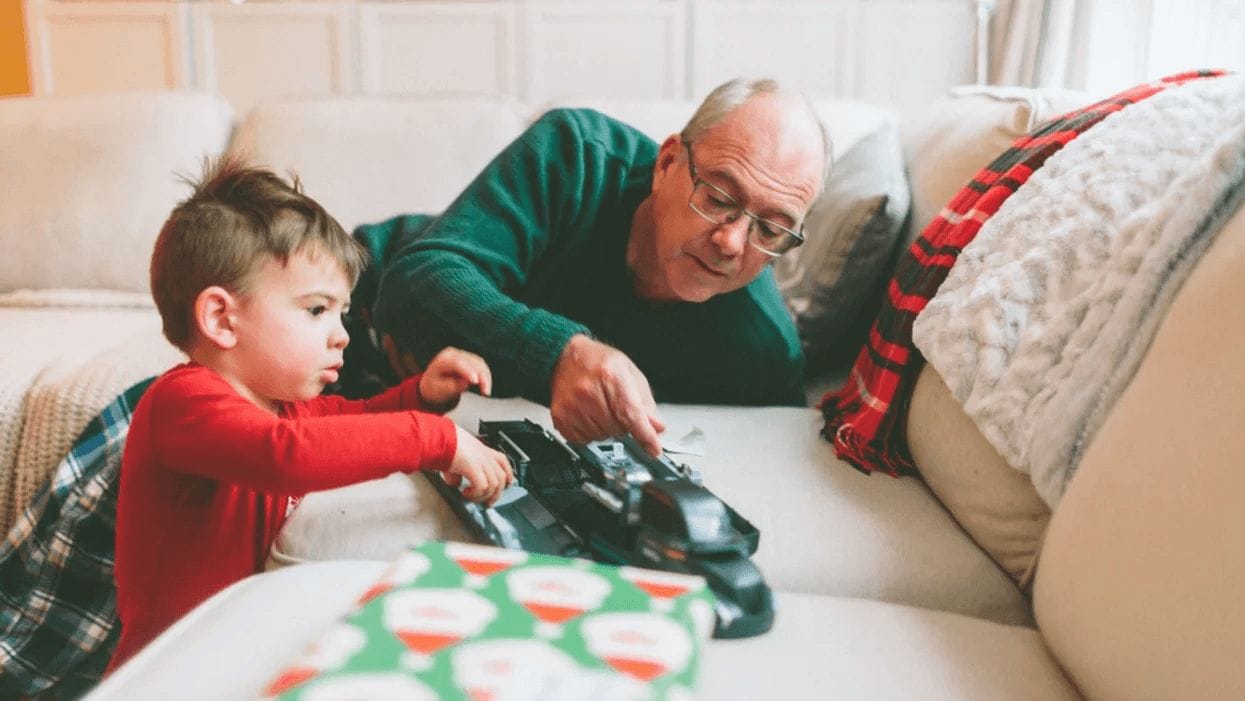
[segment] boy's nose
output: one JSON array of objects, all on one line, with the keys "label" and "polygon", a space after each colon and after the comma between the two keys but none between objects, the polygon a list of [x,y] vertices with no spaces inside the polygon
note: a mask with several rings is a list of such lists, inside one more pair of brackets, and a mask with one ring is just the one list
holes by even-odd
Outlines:
[{"label": "boy's nose", "polygon": [[345,328],[343,323],[339,320],[335,325],[330,336],[330,347],[336,349],[343,349],[349,344],[349,335]]}]

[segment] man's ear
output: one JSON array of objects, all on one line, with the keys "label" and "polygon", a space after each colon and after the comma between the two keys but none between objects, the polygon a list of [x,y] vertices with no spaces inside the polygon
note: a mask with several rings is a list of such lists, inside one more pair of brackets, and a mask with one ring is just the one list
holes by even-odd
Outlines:
[{"label": "man's ear", "polygon": [[232,293],[220,286],[212,286],[202,290],[196,298],[193,311],[195,324],[199,334],[206,340],[222,349],[232,349],[237,343],[235,316],[239,301]]},{"label": "man's ear", "polygon": [[655,165],[652,187],[652,191],[657,191],[663,182],[671,175],[671,171],[685,151],[683,147],[683,143],[679,134],[673,134],[666,138],[659,148]]}]

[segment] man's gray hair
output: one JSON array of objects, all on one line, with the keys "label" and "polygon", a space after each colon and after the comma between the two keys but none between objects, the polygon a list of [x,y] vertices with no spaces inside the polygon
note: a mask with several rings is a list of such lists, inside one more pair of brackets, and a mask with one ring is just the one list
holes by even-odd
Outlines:
[{"label": "man's gray hair", "polygon": [[708,94],[679,134],[685,143],[693,143],[708,130],[722,120],[733,110],[755,96],[765,94],[784,95],[797,97],[817,126],[821,135],[824,152],[823,191],[828,178],[833,159],[833,147],[829,134],[812,104],[804,94],[787,88],[774,79],[763,78],[759,79],[736,78],[718,86]]}]

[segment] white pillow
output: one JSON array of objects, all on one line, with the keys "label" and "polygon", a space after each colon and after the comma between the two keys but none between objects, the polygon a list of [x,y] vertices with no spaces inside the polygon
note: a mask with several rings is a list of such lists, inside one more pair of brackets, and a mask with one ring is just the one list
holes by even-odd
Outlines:
[{"label": "white pillow", "polygon": [[1046,120],[1094,102],[1094,98],[1086,93],[1062,90],[1039,90],[1030,88],[965,86],[954,89],[945,97],[933,103],[923,117],[905,124],[903,138],[905,158],[908,164],[912,199],[912,219],[909,231],[909,241],[921,232],[941,209],[979,170],[1005,151],[1016,138],[1024,135]]},{"label": "white pillow", "polygon": [[0,292],[23,288],[100,288],[143,292],[149,289],[149,263],[152,246],[161,225],[173,207],[190,194],[178,175],[198,175],[203,157],[219,155],[227,143],[232,118],[229,105],[217,96],[173,93],[131,94],[71,97],[31,97],[0,99],[0,251]]}]

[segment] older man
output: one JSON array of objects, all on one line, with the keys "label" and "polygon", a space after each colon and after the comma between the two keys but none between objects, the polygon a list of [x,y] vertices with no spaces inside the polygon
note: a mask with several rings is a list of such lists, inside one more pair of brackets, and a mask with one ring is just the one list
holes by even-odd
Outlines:
[{"label": "older man", "polygon": [[375,330],[386,337],[392,362],[409,370],[449,344],[480,353],[492,368],[496,391],[549,402],[555,427],[570,441],[586,441],[629,433],[656,455],[663,425],[655,401],[739,404],[802,404],[803,357],[797,336],[776,289],[768,264],[803,241],[802,220],[821,190],[827,165],[828,140],[808,101],[770,81],[735,80],[714,89],[683,130],[658,145],[633,128],[591,110],[552,110],[506,148],[438,218],[400,217],[359,231],[360,237],[391,242],[372,313]]}]

